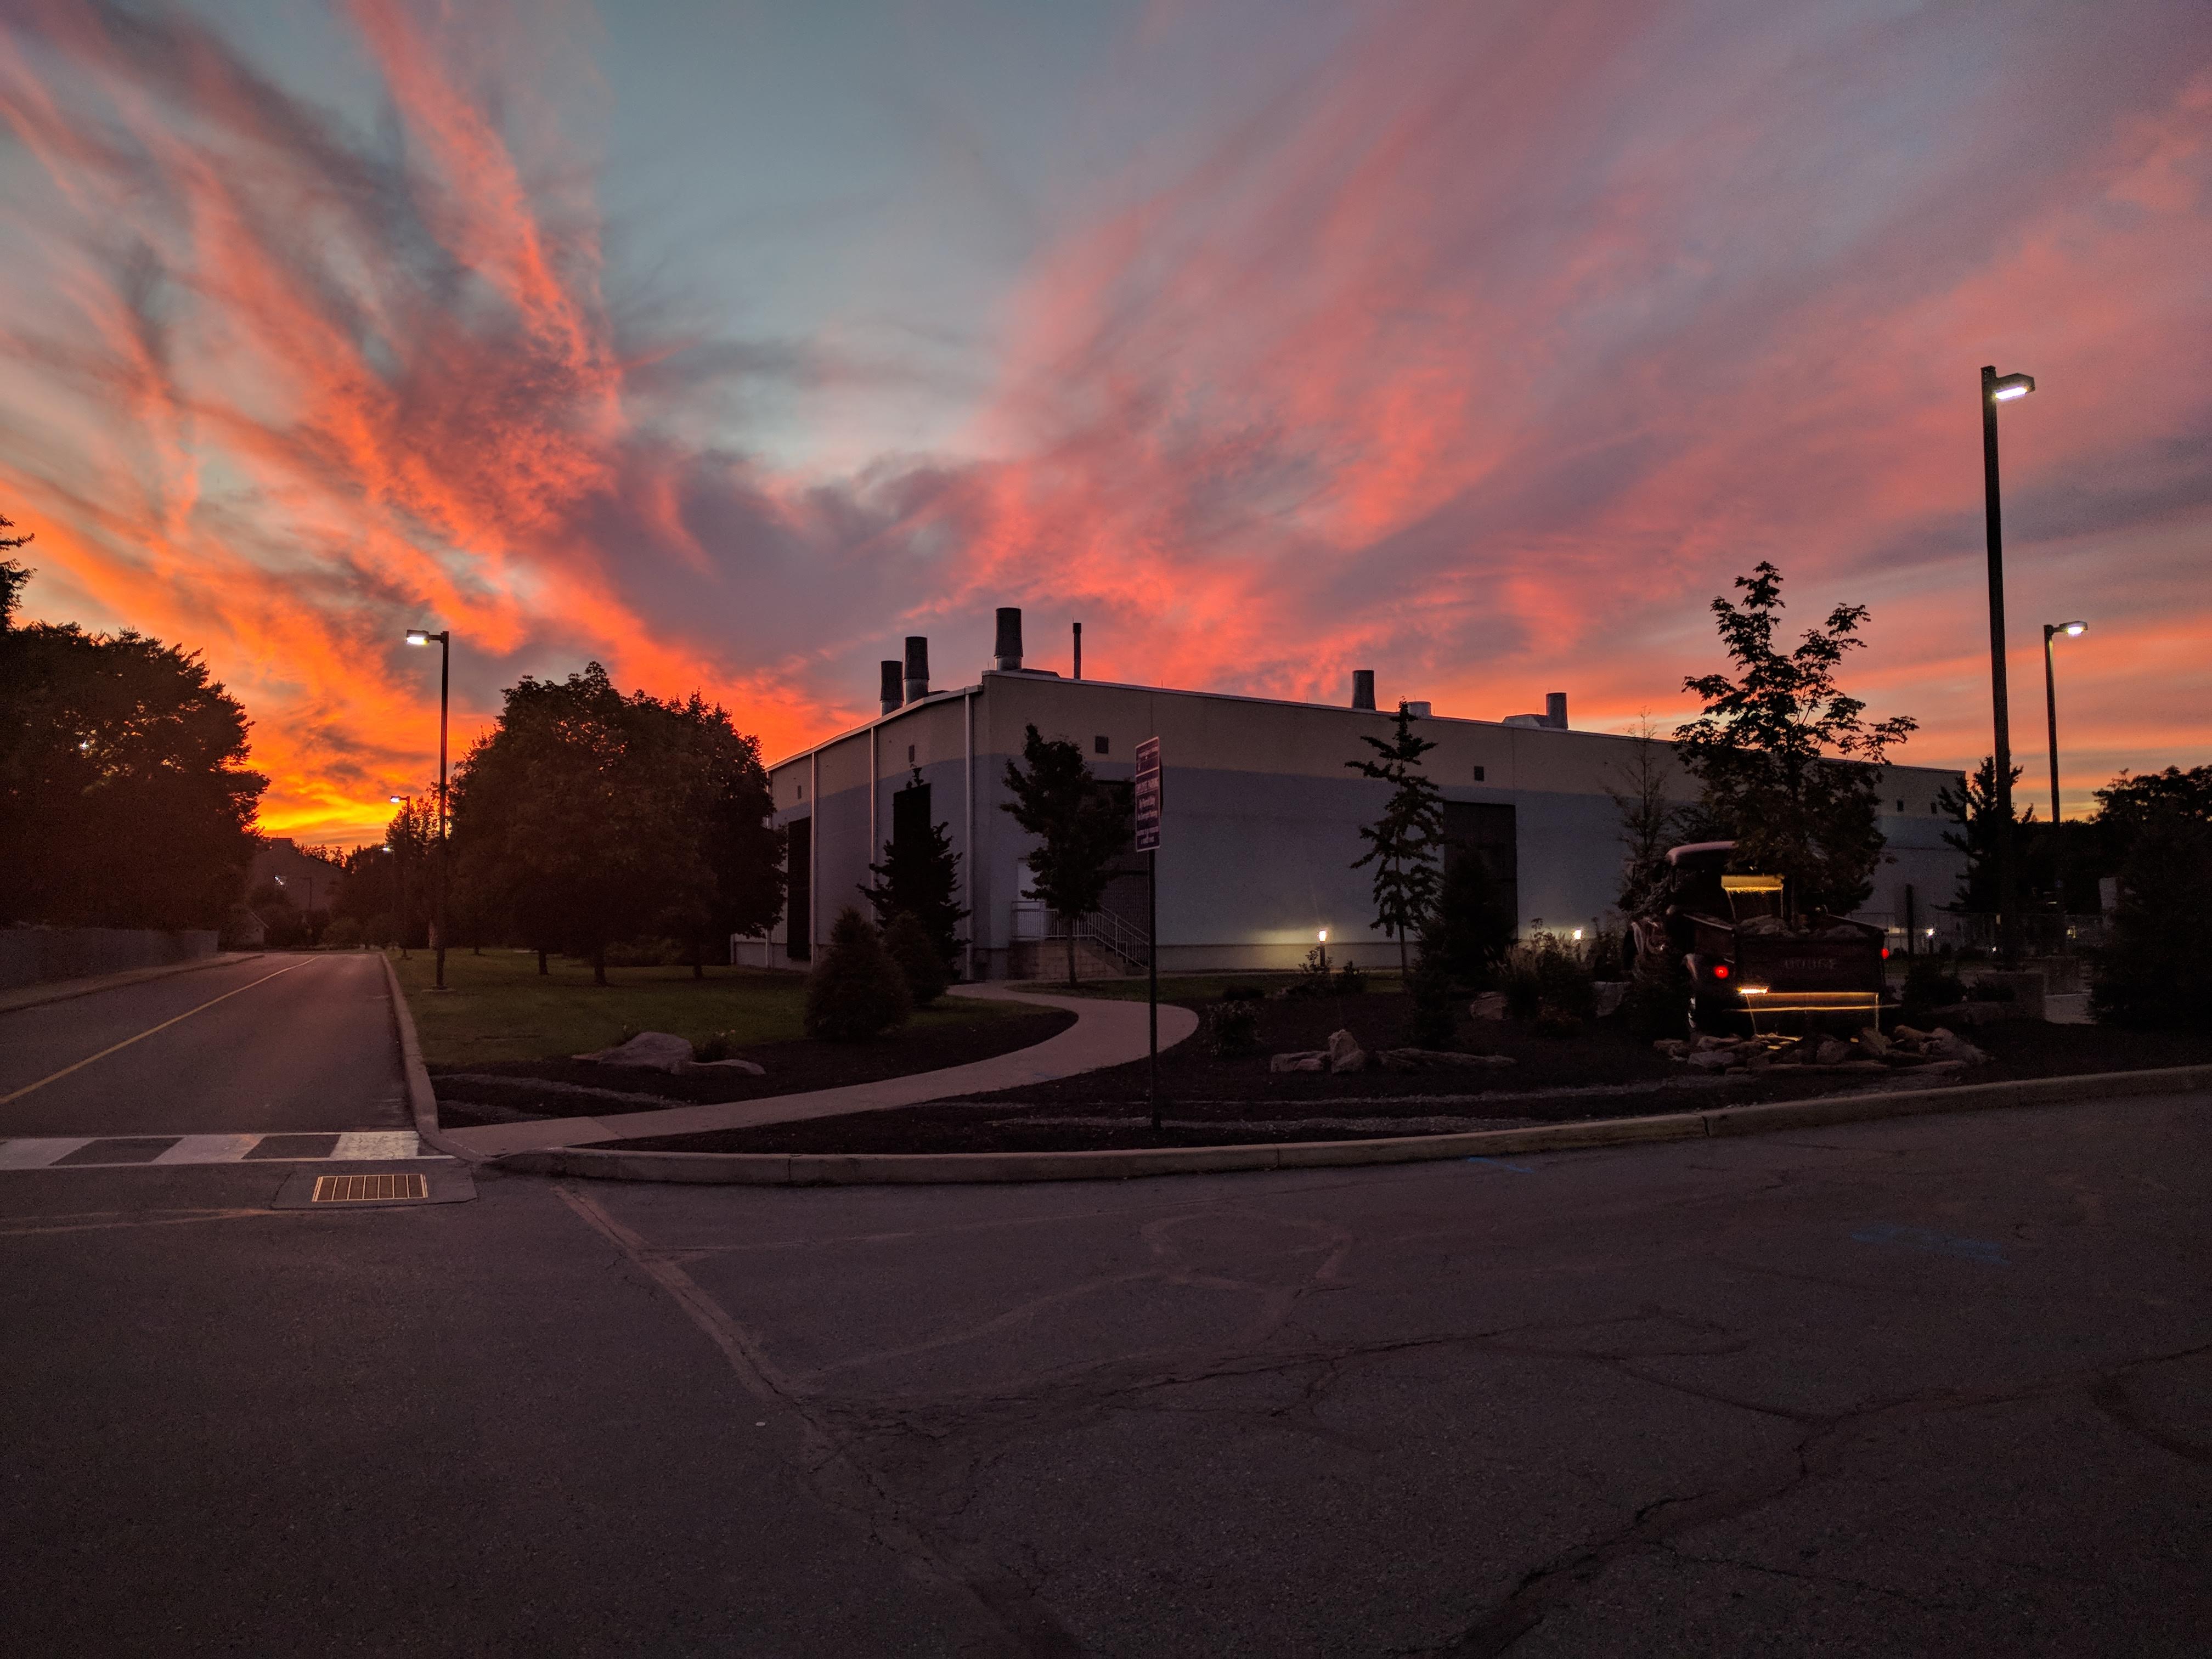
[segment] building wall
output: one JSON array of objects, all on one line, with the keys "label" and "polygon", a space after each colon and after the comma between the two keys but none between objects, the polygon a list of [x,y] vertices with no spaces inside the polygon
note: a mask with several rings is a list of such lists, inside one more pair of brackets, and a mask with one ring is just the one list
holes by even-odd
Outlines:
[{"label": "building wall", "polygon": [[[1099,777],[1128,779],[1139,740],[1161,738],[1164,775],[1163,845],[1158,860],[1159,948],[1164,968],[1294,967],[1326,927],[1333,957],[1395,964],[1398,947],[1372,925],[1371,870],[1350,867],[1364,849],[1358,830],[1377,816],[1389,787],[1356,775],[1345,763],[1372,754],[1358,738],[1390,734],[1389,714],[1019,674],[986,673],[978,687],[940,695],[770,769],[780,820],[813,821],[817,939],[868,879],[869,850],[890,836],[891,793],[908,782],[915,764],[933,786],[933,812],[962,855],[976,974],[1004,972],[1030,842],[1004,811],[1006,763],[1020,754],[1026,726],[1077,743]],[[1509,804],[1516,810],[1521,927],[1570,930],[1599,925],[1614,902],[1621,854],[1613,789],[1624,787],[1637,740],[1601,733],[1431,717],[1416,729],[1437,745],[1423,760],[1448,800]],[[1882,825],[1893,848],[1863,920],[1902,925],[1902,887],[1911,882],[1920,909],[1950,896],[1960,859],[1942,843],[1935,794],[1958,775],[1927,768],[1892,768]],[[1695,793],[1668,749],[1662,762],[1680,798]],[[789,961],[781,928],[765,957]]]}]

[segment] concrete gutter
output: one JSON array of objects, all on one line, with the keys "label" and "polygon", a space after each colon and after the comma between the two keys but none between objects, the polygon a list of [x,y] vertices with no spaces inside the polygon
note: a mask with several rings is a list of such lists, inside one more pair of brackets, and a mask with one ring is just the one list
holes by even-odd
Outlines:
[{"label": "concrete gutter", "polygon": [[538,1174],[646,1182],[790,1186],[959,1183],[1115,1179],[1166,1175],[1388,1164],[1771,1133],[1900,1117],[2212,1090],[2212,1064],[1754,1104],[1693,1112],[1437,1135],[1250,1146],[1060,1152],[937,1154],[766,1154],[599,1151],[586,1148],[551,1148],[514,1153],[495,1161],[502,1169]]},{"label": "concrete gutter", "polygon": [[440,1127],[434,1092],[421,1054],[419,1039],[410,1010],[389,956],[380,951],[378,955],[384,969],[400,1054],[406,1095],[419,1141],[441,1153],[474,1164],[485,1163],[484,1155],[454,1141]]},{"label": "concrete gutter", "polygon": [[0,1013],[46,1005],[174,975],[252,960],[266,952],[234,951],[188,960],[0,991]]}]

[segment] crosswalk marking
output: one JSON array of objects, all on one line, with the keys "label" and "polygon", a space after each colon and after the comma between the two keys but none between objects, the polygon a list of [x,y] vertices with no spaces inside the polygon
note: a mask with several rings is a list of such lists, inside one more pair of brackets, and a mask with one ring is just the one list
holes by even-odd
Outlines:
[{"label": "crosswalk marking", "polygon": [[[141,1135],[127,1137],[40,1137],[0,1139],[0,1170],[45,1169],[88,1148],[88,1156],[75,1158],[67,1167],[73,1169],[226,1164],[240,1164],[270,1134],[182,1134],[150,1161],[142,1155],[146,1142],[169,1137]],[[425,1151],[413,1130],[341,1132],[334,1134],[335,1144],[327,1153],[264,1158],[257,1162],[439,1160],[442,1155]],[[138,1156],[103,1160],[98,1154],[104,1141],[139,1149]],[[276,1138],[297,1138],[295,1131]]]},{"label": "crosswalk marking", "polygon": [[185,1136],[152,1161],[157,1164],[226,1163],[242,1160],[262,1138],[256,1134],[197,1134]]}]

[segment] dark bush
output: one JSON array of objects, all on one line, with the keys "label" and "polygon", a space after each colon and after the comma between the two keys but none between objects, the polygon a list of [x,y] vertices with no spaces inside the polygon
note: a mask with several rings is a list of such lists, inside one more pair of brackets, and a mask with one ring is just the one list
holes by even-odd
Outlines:
[{"label": "dark bush", "polygon": [[1213,1052],[1219,1057],[1236,1057],[1253,1053],[1257,1046],[1257,1009],[1252,1001],[1242,1000],[1221,1001],[1209,1011],[1209,1030]]},{"label": "dark bush", "polygon": [[1910,1025],[1923,1025],[1931,1019],[1935,1010],[1965,1000],[1964,987],[1951,971],[1948,960],[1932,956],[1917,956],[1910,962],[1902,990],[1899,1019]]},{"label": "dark bush", "polygon": [[1689,975],[1679,962],[1671,958],[1651,958],[1638,969],[1623,998],[1620,1014],[1631,1036],[1645,1042],[1686,1036],[1693,992]]},{"label": "dark bush", "polygon": [[827,949],[809,975],[803,1021],[806,1036],[831,1042],[866,1040],[902,1022],[911,1009],[906,981],[874,929],[854,906],[841,910],[832,927]]},{"label": "dark bush", "polygon": [[605,965],[617,968],[632,968],[685,965],[690,958],[686,947],[680,941],[665,937],[628,940],[608,945],[605,952]]},{"label": "dark bush", "polygon": [[883,946],[903,975],[913,1005],[925,1007],[938,1000],[951,981],[944,955],[923,923],[909,912],[896,911],[883,936]]},{"label": "dark bush", "polygon": [[731,1052],[730,1033],[726,1031],[712,1035],[705,1040],[694,1045],[694,1059],[703,1063],[715,1063],[729,1059]]},{"label": "dark bush", "polygon": [[2090,1003],[2098,1022],[2136,1030],[2203,1030],[2211,1021],[2212,997],[2212,825],[2169,811],[2150,818],[2139,829],[2118,876],[2119,896],[2111,944],[2099,952]]},{"label": "dark bush", "polygon": [[1547,1013],[1577,1020],[1589,1018],[1594,1012],[1594,993],[1587,966],[1557,936],[1546,933],[1514,948],[1499,970],[1498,988],[1505,996],[1508,1013],[1517,1019],[1533,1019]]},{"label": "dark bush", "polygon": [[1590,975],[1596,981],[1618,982],[1629,976],[1628,952],[1620,929],[1601,929],[1595,935],[1589,951],[1588,961]]},{"label": "dark bush", "polygon": [[1408,987],[1412,1005],[1412,1032],[1415,1046],[1441,1049],[1449,1046],[1455,1036],[1458,999],[1443,944],[1432,928],[1422,939],[1413,965]]},{"label": "dark bush", "polygon": [[1265,1000],[1266,993],[1259,988],[1243,984],[1233,984],[1223,987],[1218,998],[1223,1002],[1258,1002]]},{"label": "dark bush", "polygon": [[1335,973],[1334,988],[1338,995],[1364,994],[1368,988],[1368,975],[1354,963],[1346,960]]},{"label": "dark bush", "polygon": [[1317,996],[1328,994],[1332,991],[1334,977],[1329,966],[1325,945],[1316,945],[1307,954],[1301,965],[1301,977],[1287,988],[1286,994],[1296,996]]}]

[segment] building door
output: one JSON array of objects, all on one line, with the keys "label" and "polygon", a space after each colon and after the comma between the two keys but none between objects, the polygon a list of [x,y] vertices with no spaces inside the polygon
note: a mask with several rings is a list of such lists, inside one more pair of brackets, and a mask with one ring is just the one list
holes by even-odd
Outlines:
[{"label": "building door", "polygon": [[787,823],[786,866],[788,878],[787,901],[787,954],[790,960],[811,961],[811,818],[799,818]]},{"label": "building door", "polygon": [[1443,806],[1447,873],[1462,857],[1480,857],[1505,908],[1514,918],[1517,933],[1521,915],[1518,896],[1516,809],[1512,804],[1446,802]]},{"label": "building door", "polygon": [[892,843],[900,848],[927,846],[933,826],[932,821],[931,785],[927,782],[918,782],[895,792],[892,798]]}]

